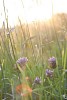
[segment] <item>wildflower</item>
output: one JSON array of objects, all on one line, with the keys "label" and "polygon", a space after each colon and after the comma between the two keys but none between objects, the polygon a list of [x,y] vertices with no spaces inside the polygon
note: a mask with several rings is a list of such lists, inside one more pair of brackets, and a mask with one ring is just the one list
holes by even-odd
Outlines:
[{"label": "wildflower", "polygon": [[17,62],[22,69],[26,64],[26,62],[29,60],[25,57],[21,58],[20,57],[17,61]]},{"label": "wildflower", "polygon": [[52,57],[48,59],[50,67],[52,68],[56,68],[56,58],[54,57]]},{"label": "wildflower", "polygon": [[48,77],[52,77],[53,75],[53,71],[48,69],[46,69],[46,76]]},{"label": "wildflower", "polygon": [[16,88],[16,92],[22,96],[26,96],[31,95],[32,91],[32,90],[29,86],[29,85],[23,83],[23,84],[18,85]]},{"label": "wildflower", "polygon": [[33,84],[40,84],[41,83],[41,79],[38,77],[36,77]]}]

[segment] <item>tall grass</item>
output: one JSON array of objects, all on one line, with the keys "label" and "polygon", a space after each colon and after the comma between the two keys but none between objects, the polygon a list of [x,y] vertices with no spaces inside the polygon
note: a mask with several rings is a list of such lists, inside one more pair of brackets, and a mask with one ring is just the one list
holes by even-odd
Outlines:
[{"label": "tall grass", "polygon": [[[67,40],[65,39],[65,35],[64,33],[64,37],[60,35],[59,37],[58,35],[58,31],[55,25],[54,19],[50,20],[49,19],[49,23],[43,22],[35,22],[30,25],[31,24],[22,24],[20,18],[17,20],[19,20],[20,26],[17,26],[13,28],[14,29],[9,28],[9,24],[6,30],[5,25],[5,21],[3,25],[2,31],[0,34],[0,100],[39,100],[66,100],[67,92],[67,61],[67,44],[66,46]],[[27,57],[28,59],[28,61],[26,65],[26,69],[23,70],[16,62],[20,57]],[[56,68],[54,69],[50,68],[50,66],[48,60],[51,56],[52,58],[54,56],[56,59]],[[52,70],[54,74],[53,75],[52,77],[49,76],[48,78],[46,75],[46,69]],[[26,93],[30,91],[23,90],[23,88],[30,88],[31,92],[30,90],[31,93],[27,93],[31,95],[22,95],[23,93],[28,94]],[[39,77],[39,81],[37,82],[35,81],[36,77]],[[4,13],[5,11],[5,5],[2,6],[4,6]],[[6,21],[6,24],[8,24],[8,21]],[[66,23],[66,19],[64,19],[65,21]],[[58,29],[61,31],[63,30]],[[28,79],[25,78],[29,77],[28,78]],[[20,91],[20,93],[17,92]],[[6,12],[5,15],[6,17]],[[62,24],[61,27],[62,29]],[[3,3],[4,4],[4,0]],[[62,37],[64,38],[61,38]],[[38,83],[39,82],[41,83]],[[17,90],[18,89],[20,90]]]}]

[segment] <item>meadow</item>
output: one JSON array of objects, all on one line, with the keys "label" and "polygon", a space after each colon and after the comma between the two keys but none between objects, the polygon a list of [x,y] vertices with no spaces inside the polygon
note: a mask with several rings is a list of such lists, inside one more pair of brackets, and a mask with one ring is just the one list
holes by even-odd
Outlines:
[{"label": "meadow", "polygon": [[3,23],[3,25],[1,29],[0,30],[0,100],[67,100],[67,14],[61,13],[63,14],[58,14],[52,17],[53,18],[47,21],[35,21],[29,24],[28,23],[24,24],[22,24],[20,18],[19,21],[19,25],[16,26],[12,28],[9,27],[8,22],[7,24],[7,28],[5,28],[5,23]]}]

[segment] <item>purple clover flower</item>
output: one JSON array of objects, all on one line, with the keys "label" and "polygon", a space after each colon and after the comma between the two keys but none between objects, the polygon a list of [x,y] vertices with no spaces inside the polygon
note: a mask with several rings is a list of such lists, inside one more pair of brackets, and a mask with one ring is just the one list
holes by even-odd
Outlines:
[{"label": "purple clover flower", "polygon": [[48,69],[46,69],[46,76],[48,77],[52,77],[53,75],[53,71]]},{"label": "purple clover flower", "polygon": [[35,83],[40,84],[41,83],[41,79],[38,77],[36,77],[34,81]]},{"label": "purple clover flower", "polygon": [[56,58],[54,57],[52,57],[48,59],[49,64],[51,68],[56,68]]},{"label": "purple clover flower", "polygon": [[40,84],[41,83],[41,79],[38,77],[36,77],[34,81],[34,84]]},{"label": "purple clover flower", "polygon": [[19,65],[21,67],[25,66],[27,61],[28,61],[27,57],[23,57],[21,58],[20,58],[16,61]]}]

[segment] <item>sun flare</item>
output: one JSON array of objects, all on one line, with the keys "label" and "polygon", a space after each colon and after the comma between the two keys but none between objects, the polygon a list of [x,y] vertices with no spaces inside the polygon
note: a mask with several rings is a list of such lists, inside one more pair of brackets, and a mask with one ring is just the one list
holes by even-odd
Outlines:
[{"label": "sun flare", "polygon": [[[29,23],[33,21],[40,20],[46,20],[50,18],[51,18],[51,17],[53,13],[62,12],[67,12],[66,9],[67,6],[65,5],[67,4],[66,0],[61,0],[63,1],[59,0],[4,0],[6,14],[8,15],[8,21],[10,26],[14,26],[14,25],[18,24],[18,16],[20,18],[22,22],[28,22]],[[4,12],[3,3],[4,2],[0,1],[0,9],[2,10],[0,10],[1,24],[5,18],[4,15],[5,15]],[[60,4],[61,1],[61,6]]]},{"label": "sun flare", "polygon": [[50,1],[49,4],[46,0],[45,3],[44,0],[42,0],[43,2],[40,3],[42,4],[37,4],[37,2],[35,6],[35,4],[31,7],[29,9],[25,9],[24,16],[24,17],[28,23],[33,21],[40,20],[46,20],[50,18],[51,18],[52,14],[52,6]]}]

